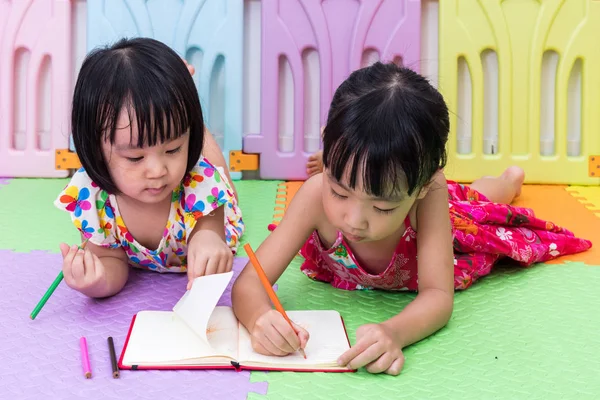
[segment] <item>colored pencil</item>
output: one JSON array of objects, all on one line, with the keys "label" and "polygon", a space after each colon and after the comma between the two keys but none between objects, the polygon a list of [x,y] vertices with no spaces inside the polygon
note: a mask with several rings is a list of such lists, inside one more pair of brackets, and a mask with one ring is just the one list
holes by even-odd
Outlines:
[{"label": "colored pencil", "polygon": [[[30,319],[34,320],[48,300],[63,279],[63,271],[61,270],[53,282],[47,290],[30,315]],[[79,248],[84,249],[88,241],[87,238]]]},{"label": "colored pencil", "polygon": [[[293,328],[292,323],[280,302],[273,289],[271,284],[268,279],[249,243],[245,243],[244,248],[248,256],[258,275],[260,280],[276,310],[281,313],[284,318],[289,324]],[[306,360],[306,355],[304,349],[300,348],[299,351]]]},{"label": "colored pencil", "polygon": [[90,364],[88,351],[86,338],[81,336],[80,341],[80,346],[83,372],[86,379],[90,379],[92,376],[91,368]]},{"label": "colored pencil", "polygon": [[107,340],[108,344],[111,362],[113,374],[113,378],[119,378],[120,374],[116,358],[116,353],[115,351],[113,338],[109,336]]}]

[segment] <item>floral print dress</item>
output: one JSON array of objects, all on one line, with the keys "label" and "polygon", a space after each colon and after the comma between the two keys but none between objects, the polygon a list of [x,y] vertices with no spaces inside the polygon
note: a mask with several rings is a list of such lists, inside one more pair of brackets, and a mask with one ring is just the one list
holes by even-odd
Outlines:
[{"label": "floral print dress", "polygon": [[[565,255],[585,251],[591,247],[591,241],[575,237],[573,233],[550,222],[537,219],[532,209],[490,202],[484,195],[464,185],[448,180],[449,196],[449,209],[453,232],[454,258],[454,287],[458,290],[467,288],[480,277],[487,275],[498,260],[508,258],[524,267]],[[331,283],[335,287],[348,290],[365,289],[406,290],[414,291],[418,290],[417,247],[417,235],[410,225],[408,216],[405,221],[406,229],[387,268],[378,275],[370,274],[359,265],[350,247],[340,232],[332,247],[325,248],[316,230],[307,240],[299,252],[305,259],[300,269],[310,278]]]},{"label": "floral print dress", "polygon": [[73,224],[93,244],[108,248],[122,247],[126,253],[132,266],[159,272],[186,272],[187,239],[194,228],[197,220],[221,206],[225,207],[224,229],[226,241],[234,254],[245,229],[241,213],[232,189],[222,169],[214,167],[208,160],[201,156],[197,164],[184,178],[180,185],[172,194],[170,213],[158,248],[154,250],[145,248],[130,234],[119,211],[116,197],[99,188],[90,178],[82,167],[73,176],[68,184],[54,202],[55,206],[70,213]]}]

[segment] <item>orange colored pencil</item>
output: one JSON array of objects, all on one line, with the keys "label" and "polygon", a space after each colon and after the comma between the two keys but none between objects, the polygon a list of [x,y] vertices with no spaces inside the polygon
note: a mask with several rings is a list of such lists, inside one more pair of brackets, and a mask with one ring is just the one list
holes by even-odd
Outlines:
[{"label": "orange colored pencil", "polygon": [[[248,256],[258,275],[260,280],[276,310],[280,313],[293,329],[292,321],[290,320],[285,311],[274,291],[271,284],[268,279],[249,243],[245,243],[244,248]],[[300,348],[299,351],[305,359],[307,358],[304,349]]]}]

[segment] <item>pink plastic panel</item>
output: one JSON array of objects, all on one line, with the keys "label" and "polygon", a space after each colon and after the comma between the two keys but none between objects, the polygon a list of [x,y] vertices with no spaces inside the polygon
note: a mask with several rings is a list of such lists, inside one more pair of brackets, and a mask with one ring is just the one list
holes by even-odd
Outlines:
[{"label": "pink plastic panel", "polygon": [[71,5],[69,0],[0,0],[0,176],[19,177],[66,177],[69,171],[55,169],[55,148],[68,148],[69,129],[68,118],[69,101],[71,93]]},{"label": "pink plastic panel", "polygon": [[[311,77],[311,84],[319,84],[318,106],[320,126],[325,123],[330,101],[335,90],[350,73],[364,65],[365,54],[375,52],[381,61],[398,61],[418,71],[420,54],[420,0],[262,0],[261,108],[261,133],[247,135],[244,139],[244,153],[260,153],[260,177],[264,179],[306,179],[305,165],[308,154],[305,144],[305,135],[318,136],[318,126],[306,132],[305,124],[307,75],[304,58],[308,51],[314,50],[318,53],[319,77]],[[283,151],[279,143],[280,119],[283,114],[279,75],[282,62],[289,64],[293,81],[293,151]]]}]

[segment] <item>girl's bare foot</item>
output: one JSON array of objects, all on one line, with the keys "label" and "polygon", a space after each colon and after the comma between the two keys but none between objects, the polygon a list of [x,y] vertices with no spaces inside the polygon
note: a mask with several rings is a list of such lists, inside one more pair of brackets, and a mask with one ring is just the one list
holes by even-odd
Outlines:
[{"label": "girl's bare foot", "polygon": [[309,177],[322,172],[323,170],[323,163],[322,156],[323,158],[322,150],[320,150],[309,156],[306,167],[307,169],[307,173]]},{"label": "girl's bare foot", "polygon": [[525,174],[523,169],[517,166],[511,166],[504,171],[500,176],[500,178],[506,180],[510,182],[514,185],[515,194],[515,198],[520,196],[522,187],[524,180]]},{"label": "girl's bare foot", "polygon": [[524,173],[523,169],[517,166],[511,166],[504,171],[501,175],[497,177],[486,176],[477,180],[470,185],[471,188],[476,190],[486,196],[489,201],[496,203],[510,204],[514,199],[518,197],[521,193],[522,186],[524,181]]}]

